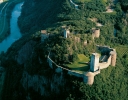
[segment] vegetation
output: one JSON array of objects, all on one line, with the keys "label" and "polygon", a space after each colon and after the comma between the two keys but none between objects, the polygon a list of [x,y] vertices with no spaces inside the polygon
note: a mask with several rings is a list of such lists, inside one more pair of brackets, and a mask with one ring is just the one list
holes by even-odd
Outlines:
[{"label": "vegetation", "polygon": [[[5,78],[4,87],[2,91],[2,100],[25,100],[29,95],[32,100],[35,100],[37,96],[39,100],[45,99],[46,100],[56,99],[57,100],[119,100],[127,100],[128,96],[128,67],[128,62],[127,64],[128,56],[127,48],[128,38],[128,30],[127,26],[128,20],[128,12],[123,13],[123,9],[127,10],[127,6],[125,6],[123,2],[125,1],[121,0],[120,3],[113,4],[114,12],[110,13],[105,13],[108,2],[105,3],[100,0],[91,0],[90,2],[86,2],[79,5],[79,10],[77,10],[70,5],[69,0],[55,0],[57,1],[49,0],[35,0],[31,2],[29,0],[25,0],[20,18],[18,23],[20,27],[22,33],[24,34],[22,38],[14,43],[8,50],[7,53],[1,53],[0,58],[2,62],[2,66],[6,68],[6,74]],[[96,76],[94,84],[91,86],[85,84],[82,79],[67,75],[66,71],[64,72],[62,78],[65,80],[60,84],[64,83],[64,85],[54,86],[52,87],[57,87],[61,92],[56,95],[56,91],[51,91],[51,87],[52,81],[59,78],[52,76],[56,76],[55,70],[51,70],[47,63],[47,56],[50,51],[50,57],[59,65],[68,65],[63,67],[68,67],[72,69],[85,70],[89,67],[80,68],[88,64],[84,64],[84,63],[89,61],[89,58],[92,52],[96,52],[95,44],[102,45],[108,45],[117,49],[117,60],[116,67],[109,66],[107,69],[101,70],[101,74]],[[23,88],[21,80],[24,71],[26,71],[30,76],[37,75],[44,77],[48,79],[48,83],[43,87],[47,88],[45,92],[49,95],[47,96],[40,94],[40,90],[36,91],[33,87],[29,88]],[[17,62],[18,56],[24,56],[18,53],[28,42],[32,41],[35,43],[34,45],[30,44],[33,48],[31,54],[23,64],[20,64]],[[40,30],[45,29],[50,33],[50,37],[43,42],[44,43],[40,42]],[[63,38],[63,32],[61,26],[65,26],[69,27],[71,33],[68,38]],[[100,38],[92,39],[92,28],[100,28]],[[103,27],[96,26],[96,23],[88,19],[90,18],[96,18],[99,23],[103,24]],[[116,35],[113,34],[115,28],[117,31]],[[87,41],[87,45],[83,43]],[[62,76],[59,74],[58,72],[58,76]],[[59,82],[57,80],[56,84]],[[29,47],[28,51],[29,53]]]}]

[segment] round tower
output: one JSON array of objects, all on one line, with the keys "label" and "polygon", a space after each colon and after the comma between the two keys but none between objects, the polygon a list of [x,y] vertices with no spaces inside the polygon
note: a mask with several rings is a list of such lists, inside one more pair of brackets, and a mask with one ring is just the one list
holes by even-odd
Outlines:
[{"label": "round tower", "polygon": [[116,65],[116,55],[117,57],[116,51],[112,51],[110,52],[111,56],[111,65],[114,66]]},{"label": "round tower", "polygon": [[94,73],[90,72],[88,72],[84,74],[84,82],[90,85],[92,85],[94,81],[94,75],[95,77]]},{"label": "round tower", "polygon": [[95,29],[94,34],[96,38],[99,38],[100,34],[100,29]]}]

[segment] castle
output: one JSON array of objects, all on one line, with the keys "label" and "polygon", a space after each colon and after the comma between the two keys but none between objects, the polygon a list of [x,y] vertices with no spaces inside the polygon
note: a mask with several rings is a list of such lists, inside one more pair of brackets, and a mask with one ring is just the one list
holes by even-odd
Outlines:
[{"label": "castle", "polygon": [[88,84],[91,85],[94,83],[94,77],[98,74],[100,74],[100,70],[104,69],[110,66],[111,64],[111,66],[115,66],[116,62],[116,58],[117,54],[116,55],[116,50],[107,46],[97,46],[97,47],[101,52],[102,53],[104,54],[102,56],[101,54],[101,58],[100,55],[97,53],[92,53],[90,65],[90,70],[87,72],[82,73],[72,70],[66,69],[68,68],[62,68],[64,67],[57,65],[50,57],[50,53],[48,56],[47,60],[49,64],[50,68],[55,69],[55,70],[57,73],[61,73],[62,75],[63,71],[67,71],[67,74],[82,78],[83,78],[83,82]]},{"label": "castle", "polygon": [[[88,84],[91,85],[94,83],[94,77],[98,74],[100,74],[100,70],[104,69],[110,66],[111,64],[111,66],[115,66],[116,64],[116,59],[117,55],[116,50],[107,46],[100,46],[98,45],[96,46],[97,48],[100,52],[100,54],[98,53],[92,53],[90,61],[90,70],[88,72],[80,73],[79,72],[74,70],[70,70],[66,68],[62,68],[64,67],[58,65],[50,58],[50,54],[48,55],[47,60],[49,64],[49,65],[53,70],[54,68],[57,73],[61,73],[62,75],[63,71],[67,71],[67,74],[73,75],[74,76],[83,78],[83,81]],[[70,37],[69,34],[70,36],[70,32],[69,28],[65,27],[67,26],[62,26],[63,37],[64,36],[66,38]],[[43,41],[47,38],[49,37],[49,33],[48,35],[46,30],[42,30],[41,33],[41,41]],[[93,31],[92,35],[96,38],[98,38],[100,35],[100,29],[93,29]],[[87,45],[87,41],[85,41],[84,45]]]}]

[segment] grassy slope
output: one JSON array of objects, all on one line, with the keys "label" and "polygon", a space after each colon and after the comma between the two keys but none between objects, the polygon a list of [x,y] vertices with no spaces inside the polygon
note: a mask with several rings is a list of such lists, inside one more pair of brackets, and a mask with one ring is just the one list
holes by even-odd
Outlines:
[{"label": "grassy slope", "polygon": [[89,68],[88,64],[85,64],[89,62],[89,58],[82,54],[78,54],[78,60],[77,60],[71,64],[67,64],[67,66],[73,70],[84,71],[88,71],[89,69]]}]

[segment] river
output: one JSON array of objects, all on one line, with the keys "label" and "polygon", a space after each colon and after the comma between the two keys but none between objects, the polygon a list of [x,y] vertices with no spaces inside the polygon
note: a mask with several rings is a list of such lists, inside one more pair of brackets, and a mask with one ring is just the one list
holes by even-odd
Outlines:
[{"label": "river", "polygon": [[10,20],[10,35],[0,43],[0,54],[2,51],[6,52],[7,50],[12,44],[13,43],[17,40],[22,37],[22,33],[21,35],[17,22],[18,21],[18,17],[19,17],[21,13],[21,10],[23,3],[24,2],[17,4],[14,8],[12,12],[12,16]]}]

